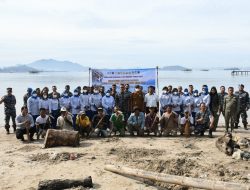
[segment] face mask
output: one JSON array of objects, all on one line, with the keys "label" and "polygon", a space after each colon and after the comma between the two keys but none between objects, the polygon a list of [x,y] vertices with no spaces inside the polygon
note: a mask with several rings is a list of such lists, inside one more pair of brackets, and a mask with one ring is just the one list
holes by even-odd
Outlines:
[{"label": "face mask", "polygon": [[175,92],[172,94],[177,95],[178,95],[178,92]]},{"label": "face mask", "polygon": [[188,92],[184,92],[184,95],[188,95]]},{"label": "face mask", "polygon": [[63,95],[66,97],[69,95],[66,93]]},{"label": "face mask", "polygon": [[36,97],[37,97],[37,94],[34,94],[31,96]]},{"label": "face mask", "polygon": [[109,98],[110,94],[111,93],[106,93],[106,97],[107,95]]},{"label": "face mask", "polygon": [[56,99],[57,97],[57,95],[53,95],[53,98]]},{"label": "face mask", "polygon": [[194,93],[194,96],[198,96],[198,93]]},{"label": "face mask", "polygon": [[87,90],[83,90],[83,93],[87,93]]},{"label": "face mask", "polygon": [[43,95],[43,98],[46,99],[47,97],[47,95]]},{"label": "face mask", "polygon": [[204,94],[206,94],[206,91],[204,90],[201,92]]},{"label": "face mask", "polygon": [[136,88],[135,91],[137,92],[141,89]]},{"label": "face mask", "polygon": [[94,94],[95,92],[96,94],[100,92],[98,90],[94,90]]},{"label": "face mask", "polygon": [[163,90],[162,93],[165,94],[168,92],[165,90]]},{"label": "face mask", "polygon": [[78,94],[78,92],[74,92],[74,95],[77,96]]}]

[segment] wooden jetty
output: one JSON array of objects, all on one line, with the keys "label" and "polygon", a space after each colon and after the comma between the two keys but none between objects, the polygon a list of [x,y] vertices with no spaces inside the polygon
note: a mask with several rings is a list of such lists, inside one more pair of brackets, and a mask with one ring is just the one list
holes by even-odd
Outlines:
[{"label": "wooden jetty", "polygon": [[250,71],[237,70],[233,70],[231,73],[231,75],[246,75],[250,74]]}]

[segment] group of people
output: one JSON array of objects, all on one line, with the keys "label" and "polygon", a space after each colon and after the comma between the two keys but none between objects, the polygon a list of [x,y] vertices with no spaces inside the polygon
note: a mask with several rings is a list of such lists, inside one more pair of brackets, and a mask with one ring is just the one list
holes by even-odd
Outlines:
[{"label": "group of people", "polygon": [[192,133],[203,136],[206,130],[208,130],[209,137],[212,137],[212,132],[216,131],[220,114],[224,115],[226,131],[232,131],[239,127],[239,120],[241,116],[244,128],[247,130],[247,111],[249,108],[249,94],[244,89],[244,84],[239,85],[239,89],[235,93],[233,87],[228,87],[227,93],[224,86],[220,86],[220,92],[218,93],[216,87],[212,87],[209,92],[208,85],[203,85],[200,92],[191,85],[183,90],[181,86],[174,88],[170,85],[163,88],[159,96],[155,92],[155,86],[149,86],[146,94],[140,85],[136,85],[134,91],[131,93],[129,84],[119,84],[119,87],[114,83],[111,88],[106,90],[103,86],[83,87],[78,87],[71,93],[69,85],[66,85],[63,94],[58,93],[56,86],[52,86],[51,94],[48,87],[35,89],[29,88],[23,98],[23,104],[20,115],[16,116],[16,99],[12,92],[12,88],[7,88],[7,95],[3,96],[0,103],[4,103],[5,119],[5,128],[8,135],[10,126],[9,123],[12,118],[13,128],[18,139],[24,140],[24,134],[28,133],[29,139],[33,140],[34,133],[38,139],[45,136],[46,130],[51,129],[76,130],[83,136],[96,136],[106,137],[117,133],[121,136],[125,136],[126,130],[132,137],[136,131],[137,136],[149,135],[152,133],[156,136],[162,136],[177,135],[178,131],[181,135],[189,136]]}]

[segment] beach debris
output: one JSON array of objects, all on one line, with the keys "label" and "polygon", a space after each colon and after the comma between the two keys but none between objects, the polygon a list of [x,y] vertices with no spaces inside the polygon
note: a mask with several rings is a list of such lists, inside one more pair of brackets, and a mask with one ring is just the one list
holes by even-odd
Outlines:
[{"label": "beach debris", "polygon": [[203,189],[216,190],[226,189],[229,190],[249,190],[250,186],[249,184],[243,184],[226,182],[220,181],[216,181],[204,179],[195,178],[179,176],[153,172],[137,169],[133,169],[128,167],[111,165],[105,165],[105,170],[118,174],[128,177],[137,177],[149,180],[156,181],[173,184]]},{"label": "beach debris", "polygon": [[79,134],[77,131],[61,130],[49,129],[46,134],[46,136],[44,142],[44,148],[47,148],[59,146],[72,146],[74,147],[79,145],[80,137],[79,139]]},{"label": "beach debris", "polygon": [[39,182],[38,186],[38,190],[60,190],[72,188],[79,187],[89,188],[93,188],[93,186],[92,177],[90,176],[86,178],[81,180],[82,179],[78,180],[60,179],[47,180],[41,181]]}]

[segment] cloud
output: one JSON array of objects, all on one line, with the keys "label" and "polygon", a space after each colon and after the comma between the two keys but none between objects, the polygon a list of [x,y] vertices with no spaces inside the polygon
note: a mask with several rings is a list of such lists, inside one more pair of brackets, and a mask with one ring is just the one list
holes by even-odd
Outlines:
[{"label": "cloud", "polygon": [[55,58],[76,61],[80,63],[97,64],[107,63],[110,67],[122,64],[130,66],[142,63],[149,65],[159,64],[190,64],[210,62],[216,64],[233,65],[238,59],[238,63],[249,63],[250,57],[250,14],[249,10],[250,4],[247,0],[238,1],[234,0],[229,1],[223,0],[219,1],[211,0],[180,0],[176,1],[166,0],[129,0],[125,1],[117,0],[84,0],[26,0],[20,1],[16,0],[0,1],[0,65],[31,62],[38,58]]}]

